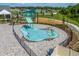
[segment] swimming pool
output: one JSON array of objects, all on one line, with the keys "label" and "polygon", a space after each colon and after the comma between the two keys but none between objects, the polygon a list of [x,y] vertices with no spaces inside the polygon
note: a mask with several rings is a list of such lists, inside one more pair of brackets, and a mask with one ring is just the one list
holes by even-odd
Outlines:
[{"label": "swimming pool", "polygon": [[26,25],[21,28],[22,35],[23,33],[24,38],[30,41],[41,41],[46,40],[50,38],[52,38],[52,39],[57,37],[59,35],[53,30],[51,31],[42,29],[34,28],[33,28],[29,26]]}]

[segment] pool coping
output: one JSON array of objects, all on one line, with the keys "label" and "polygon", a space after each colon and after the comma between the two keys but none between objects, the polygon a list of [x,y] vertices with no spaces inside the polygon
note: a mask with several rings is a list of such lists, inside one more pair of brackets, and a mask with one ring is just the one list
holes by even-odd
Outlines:
[{"label": "pool coping", "polygon": [[[36,56],[36,54],[33,52],[33,50],[30,49],[27,49],[26,47],[30,48],[27,46],[26,41],[23,38],[20,39],[20,38],[18,39],[19,42],[22,46],[28,53],[31,56]],[[66,40],[69,39],[68,38]],[[14,26],[13,29],[14,29]],[[65,42],[65,41],[62,41]],[[17,35],[19,37],[19,36]],[[14,32],[14,31],[13,32]],[[15,32],[16,33],[16,32]],[[15,35],[15,34],[14,35]],[[22,39],[23,39],[23,40]],[[23,40],[24,40],[24,41]],[[29,50],[30,50],[30,51]],[[29,52],[28,52],[29,51]],[[32,54],[31,54],[32,53]]]}]

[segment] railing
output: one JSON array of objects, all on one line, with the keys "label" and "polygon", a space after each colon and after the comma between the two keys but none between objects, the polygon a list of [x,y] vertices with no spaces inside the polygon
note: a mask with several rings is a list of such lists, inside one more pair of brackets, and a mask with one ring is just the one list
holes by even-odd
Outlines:
[{"label": "railing", "polygon": [[67,40],[67,43],[64,45],[66,46],[71,42],[73,37],[73,33],[70,27],[68,27],[67,31],[65,28],[65,30],[67,33],[69,37]]},{"label": "railing", "polygon": [[68,37],[64,40],[66,41],[64,41],[60,44],[58,45],[62,45],[66,47],[70,42],[71,40],[72,42],[73,33],[70,27],[65,24],[61,24],[66,26],[60,26],[54,25],[54,26],[59,28],[66,32]]},{"label": "railing", "polygon": [[[26,43],[25,39],[23,37],[21,38],[18,36],[14,28],[14,24],[15,26],[14,22],[12,26],[13,33],[18,41],[25,50],[30,56],[36,56],[36,55],[33,51],[33,50],[29,48],[29,47]],[[69,28],[67,29],[64,28],[64,29],[68,34],[69,37],[65,40],[67,41],[63,41],[60,45],[67,46],[70,42],[71,40],[72,42],[73,33],[71,29],[72,28],[67,27]]]},{"label": "railing", "polygon": [[14,28],[14,23],[12,26],[13,33],[15,36],[17,40],[20,44],[30,56],[36,56],[36,54],[31,50],[33,49],[30,49],[28,45],[27,45],[25,40],[23,39],[25,38],[20,38],[17,34]]}]

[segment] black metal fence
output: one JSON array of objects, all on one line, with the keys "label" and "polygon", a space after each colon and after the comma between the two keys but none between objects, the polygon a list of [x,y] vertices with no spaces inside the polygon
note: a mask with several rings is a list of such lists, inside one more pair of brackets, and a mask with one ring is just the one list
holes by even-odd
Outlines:
[{"label": "black metal fence", "polygon": [[21,38],[19,37],[14,29],[14,23],[12,26],[13,33],[20,44],[30,56],[36,56],[36,54],[31,50],[33,49],[30,49],[28,45],[26,43],[24,39],[25,38]]},{"label": "black metal fence", "polygon": [[[36,56],[36,55],[33,51],[33,50],[29,48],[29,47],[26,43],[25,39],[23,37],[21,38],[18,36],[14,28],[14,22],[12,26],[13,33],[18,41],[25,50],[30,56]],[[73,33],[70,27],[69,27],[65,29],[64,27],[64,31],[66,31],[69,37],[66,39],[67,40],[63,42],[59,45],[67,46],[70,42],[71,40],[72,42]]]}]

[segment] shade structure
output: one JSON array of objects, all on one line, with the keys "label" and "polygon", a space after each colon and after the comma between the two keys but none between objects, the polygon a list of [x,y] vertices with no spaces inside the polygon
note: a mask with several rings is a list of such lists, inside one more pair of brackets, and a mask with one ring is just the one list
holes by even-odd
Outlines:
[{"label": "shade structure", "polygon": [[4,9],[5,10],[0,11],[0,15],[4,15],[2,14],[6,15],[11,14],[10,12]]},{"label": "shade structure", "polygon": [[0,15],[4,15],[4,19],[6,20],[6,15],[10,15],[10,20],[11,18],[11,12],[8,11],[4,9],[1,11],[0,10]]}]

